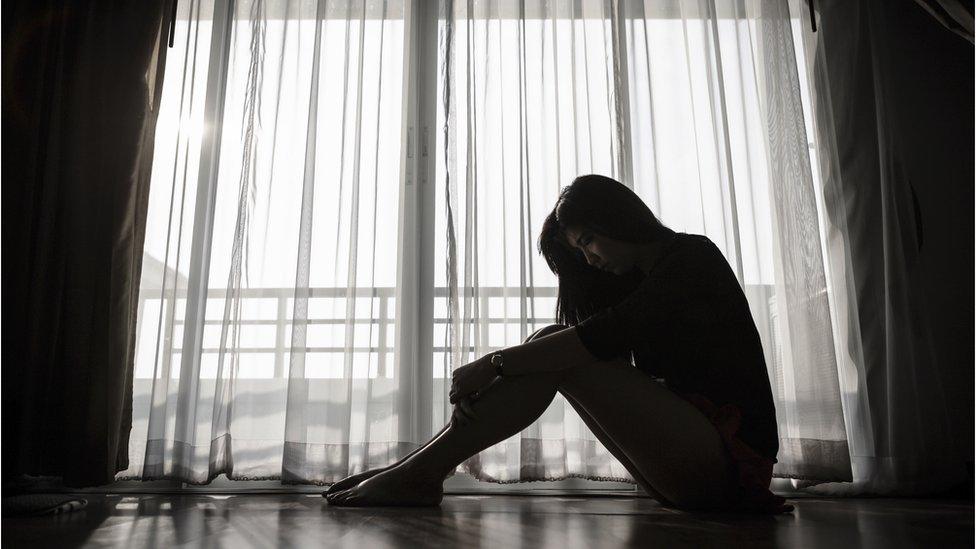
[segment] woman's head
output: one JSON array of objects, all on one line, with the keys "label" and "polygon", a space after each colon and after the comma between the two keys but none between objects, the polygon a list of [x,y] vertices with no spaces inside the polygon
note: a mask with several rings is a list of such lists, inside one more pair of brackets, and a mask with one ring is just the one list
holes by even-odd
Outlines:
[{"label": "woman's head", "polygon": [[538,243],[540,251],[559,280],[556,317],[560,323],[575,325],[600,309],[614,305],[633,290],[644,276],[638,265],[646,246],[671,233],[632,190],[610,178],[598,175],[584,175],[577,178],[561,191],[555,207],[544,222]]}]

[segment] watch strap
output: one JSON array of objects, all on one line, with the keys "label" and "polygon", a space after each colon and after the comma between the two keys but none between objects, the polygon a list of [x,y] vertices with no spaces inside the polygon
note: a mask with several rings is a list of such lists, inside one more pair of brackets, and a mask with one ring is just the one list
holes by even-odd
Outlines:
[{"label": "watch strap", "polygon": [[500,353],[495,353],[491,355],[490,362],[494,367],[496,375],[500,377],[505,377],[502,371],[502,367],[504,360],[504,356]]}]

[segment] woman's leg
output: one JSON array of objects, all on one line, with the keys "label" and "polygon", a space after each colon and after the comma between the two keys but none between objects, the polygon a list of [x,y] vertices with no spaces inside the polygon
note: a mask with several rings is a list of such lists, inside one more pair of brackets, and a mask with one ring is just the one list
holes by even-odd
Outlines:
[{"label": "woman's leg", "polygon": [[[430,505],[439,503],[443,480],[465,459],[509,437],[527,427],[544,412],[555,396],[560,379],[566,374],[564,370],[514,378],[499,378],[471,404],[477,418],[465,425],[447,424],[433,439],[391,467],[368,471],[340,481],[345,486],[325,493],[331,505]],[[540,329],[526,339],[528,341],[559,329],[554,326]]]},{"label": "woman's leg", "polygon": [[647,491],[661,501],[686,509],[701,509],[721,506],[728,496],[729,464],[719,432],[697,408],[624,360],[593,363],[569,370],[558,389],[577,409],[585,411],[584,421],[592,421],[591,429],[614,455],[623,454],[629,461],[618,458]]},{"label": "woman's leg", "polygon": [[333,483],[323,495],[327,496],[331,494],[345,490],[358,484],[364,480],[372,477],[382,472],[393,468],[425,448],[440,436],[451,424],[446,424],[440,431],[424,444],[415,449],[396,462],[384,467],[372,469],[346,477],[337,482]]},{"label": "woman's leg", "polygon": [[656,490],[641,474],[635,465],[603,428],[575,398],[566,393],[562,393],[564,397],[572,406],[590,430],[603,445],[627,470],[643,490],[663,505],[669,506],[675,506]]},{"label": "woman's leg", "polygon": [[571,398],[600,429],[595,430],[612,441],[609,447],[629,460],[621,460],[648,492],[686,508],[705,507],[718,503],[724,495],[725,458],[718,432],[697,409],[625,361],[593,363],[569,370],[498,379],[472,406],[478,418],[465,426],[449,426],[423,448],[391,469],[380,473],[347,490],[331,494],[329,503],[341,505],[436,505],[441,499],[443,479],[468,457],[513,435],[532,423],[548,406],[558,389]]},{"label": "woman's leg", "polygon": [[477,418],[464,425],[450,424],[421,450],[408,457],[392,468],[381,472],[348,489],[326,495],[330,504],[344,506],[395,505],[402,506],[439,504],[443,493],[442,482],[458,465],[471,456],[521,431],[541,415],[555,396],[562,373],[557,371],[509,378],[499,378],[470,405]]},{"label": "woman's leg", "polygon": [[[674,505],[662,495],[645,479],[641,475],[630,459],[600,425],[579,402],[575,397],[563,390],[562,395],[570,404],[590,430],[603,445],[627,470],[643,490],[662,504],[668,506]],[[564,329],[566,326],[557,324],[548,326],[536,331],[525,340],[527,342]]]},{"label": "woman's leg", "polygon": [[[359,484],[361,482],[382,472],[393,468],[407,460],[417,453],[423,450],[437,439],[451,426],[449,422],[442,427],[440,431],[424,444],[415,449],[396,462],[385,467],[372,469],[353,475],[347,477],[333,484],[324,494],[327,496],[342,491]],[[558,331],[563,328],[561,325],[551,325],[539,329],[525,339],[524,342],[528,342],[551,333]]]}]

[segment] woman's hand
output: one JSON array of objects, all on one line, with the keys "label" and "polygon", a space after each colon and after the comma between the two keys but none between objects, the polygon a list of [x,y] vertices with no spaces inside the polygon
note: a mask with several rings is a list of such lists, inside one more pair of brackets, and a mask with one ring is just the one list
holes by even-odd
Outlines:
[{"label": "woman's hand", "polygon": [[453,426],[464,426],[477,419],[477,417],[472,408],[472,397],[461,397],[455,405],[452,413],[451,424]]},{"label": "woman's hand", "polygon": [[492,366],[485,356],[452,371],[452,382],[449,396],[451,405],[457,403],[463,398],[475,396],[474,394],[490,385],[496,376]]}]

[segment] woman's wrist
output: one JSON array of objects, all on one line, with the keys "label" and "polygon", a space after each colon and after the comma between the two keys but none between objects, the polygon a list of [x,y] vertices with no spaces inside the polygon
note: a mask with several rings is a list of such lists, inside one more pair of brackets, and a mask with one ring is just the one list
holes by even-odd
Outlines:
[{"label": "woman's wrist", "polygon": [[500,367],[491,359],[496,355],[503,353],[503,348],[489,353],[480,358],[479,361],[482,365],[482,368],[486,371],[491,372],[492,376],[497,377],[506,377],[509,375],[504,366]]},{"label": "woman's wrist", "polygon": [[491,363],[491,357],[499,353],[503,356],[502,377],[517,377],[530,374],[568,369],[594,362],[598,359],[592,356],[579,339],[575,329],[567,328],[540,338],[531,340],[521,344],[504,348],[487,354],[479,360],[490,365],[494,376],[498,375]]},{"label": "woman's wrist", "polygon": [[492,376],[497,376],[496,369],[494,365],[491,361],[492,356],[499,351],[493,351],[481,357],[479,360],[481,367],[484,371],[491,372]]}]

